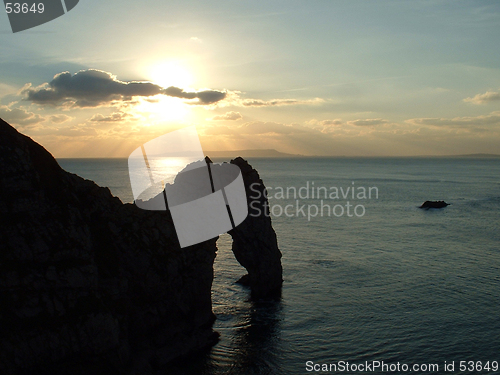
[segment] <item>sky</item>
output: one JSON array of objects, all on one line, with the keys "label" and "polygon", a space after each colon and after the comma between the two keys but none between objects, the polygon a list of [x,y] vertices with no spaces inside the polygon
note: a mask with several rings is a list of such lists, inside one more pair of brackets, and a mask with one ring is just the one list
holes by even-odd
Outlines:
[{"label": "sky", "polygon": [[347,1],[326,0],[250,1],[158,1],[109,0],[98,2],[82,0],[72,11],[46,24],[13,34],[5,11],[0,17],[0,117],[41,144],[57,157],[126,157],[141,144],[174,130],[195,124],[204,151],[256,149],[275,149],[284,153],[325,156],[400,156],[487,153],[500,154],[500,1],[389,1],[385,0]]}]

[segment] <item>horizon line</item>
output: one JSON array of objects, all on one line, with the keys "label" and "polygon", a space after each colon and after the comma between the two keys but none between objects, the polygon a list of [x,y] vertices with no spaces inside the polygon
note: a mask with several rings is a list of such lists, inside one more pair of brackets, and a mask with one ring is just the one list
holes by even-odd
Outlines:
[{"label": "horizon line", "polygon": [[[210,151],[204,152],[205,156],[217,158],[224,157],[241,157],[277,159],[310,158],[448,158],[500,158],[500,154],[482,153],[458,154],[434,155],[308,155],[283,153],[273,149],[250,149],[248,150],[226,151]],[[128,157],[123,156],[111,157],[103,156],[101,157],[97,156],[87,157],[83,156],[81,157],[54,157],[57,159],[127,159]],[[258,151],[272,151],[276,153],[276,155],[236,155],[239,153],[244,153],[251,151],[253,152]],[[234,154],[231,156],[214,155],[212,154]]]}]

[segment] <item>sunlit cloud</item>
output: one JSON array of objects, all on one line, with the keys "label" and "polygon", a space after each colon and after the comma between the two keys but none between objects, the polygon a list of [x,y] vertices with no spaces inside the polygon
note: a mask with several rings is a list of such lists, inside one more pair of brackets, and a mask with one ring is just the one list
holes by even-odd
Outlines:
[{"label": "sunlit cloud", "polygon": [[303,133],[311,130],[299,124],[286,124],[275,122],[254,121],[230,127],[228,126],[219,125],[213,126],[207,126],[203,127],[204,134],[211,135],[235,135],[239,136],[260,135],[278,135]]},{"label": "sunlit cloud", "polygon": [[53,115],[49,116],[48,120],[53,123],[58,124],[65,123],[63,122],[69,121],[73,118],[72,117],[62,114],[58,114],[60,115]]},{"label": "sunlit cloud", "polygon": [[273,122],[266,122],[256,121],[243,124],[238,128],[238,132],[245,135],[260,134],[283,134],[302,133],[307,131],[303,126],[290,124],[291,125]]},{"label": "sunlit cloud", "polygon": [[202,143],[207,145],[207,149],[214,150],[233,149],[231,150],[252,149],[275,149],[283,152],[292,153],[315,154],[329,152],[328,143],[330,139],[317,131],[299,124],[288,124],[276,122],[253,121],[242,124],[228,125],[213,124],[204,126],[199,128],[200,136]]},{"label": "sunlit cloud", "polygon": [[61,128],[56,130],[55,134],[57,137],[74,138],[78,138],[81,140],[91,140],[96,139],[99,135],[98,131],[94,128],[86,126],[78,125],[73,126]]},{"label": "sunlit cloud", "polygon": [[239,104],[246,107],[265,107],[276,106],[299,105],[313,105],[320,104],[325,102],[325,100],[320,98],[316,98],[312,99],[305,100],[293,99],[274,99],[270,100],[252,99],[242,99]]},{"label": "sunlit cloud", "polygon": [[321,125],[326,126],[338,126],[343,124],[342,120],[340,119],[335,119],[333,120],[324,120],[320,122]]},{"label": "sunlit cloud", "polygon": [[441,127],[462,127],[485,126],[500,125],[500,112],[496,111],[491,113],[488,115],[484,115],[472,117],[439,118],[418,118],[406,120],[406,122],[411,124],[418,125],[425,125]]},{"label": "sunlit cloud", "polygon": [[383,125],[388,123],[388,121],[380,118],[376,118],[378,119],[359,119],[351,121],[348,121],[347,124],[357,126],[372,126]]},{"label": "sunlit cloud", "polygon": [[219,102],[218,106],[222,107],[233,106],[237,107],[258,108],[272,107],[295,106],[317,106],[326,103],[326,100],[321,98],[306,99],[286,98],[278,98],[267,100],[256,98],[244,98],[241,91],[233,90],[226,90],[224,100]]},{"label": "sunlit cloud", "polygon": [[338,119],[330,119],[324,120],[312,119],[305,122],[308,125],[313,128],[321,129],[323,128],[338,127],[346,123],[341,119],[337,118]]},{"label": "sunlit cloud", "polygon": [[343,127],[341,126],[346,124],[341,120],[343,119],[333,119],[321,120],[313,119],[305,122],[310,127],[314,129],[316,129],[323,133],[327,134],[328,133],[337,132]]},{"label": "sunlit cloud", "polygon": [[218,115],[213,117],[208,121],[236,121],[241,119],[244,117],[238,112],[237,112],[232,111],[228,112],[223,115]]},{"label": "sunlit cloud", "polygon": [[478,94],[473,97],[469,97],[462,100],[465,102],[468,102],[479,105],[482,104],[486,104],[490,102],[499,101],[500,101],[500,92],[497,92],[489,91],[483,94]]},{"label": "sunlit cloud", "polygon": [[4,106],[0,106],[0,117],[9,123],[13,125],[26,126],[37,124],[46,120],[41,115],[30,112],[22,108],[11,108],[8,106],[2,105]]},{"label": "sunlit cloud", "polygon": [[121,122],[130,118],[132,115],[128,113],[122,112],[115,112],[110,115],[106,116],[99,114],[93,115],[90,121],[95,122]]}]

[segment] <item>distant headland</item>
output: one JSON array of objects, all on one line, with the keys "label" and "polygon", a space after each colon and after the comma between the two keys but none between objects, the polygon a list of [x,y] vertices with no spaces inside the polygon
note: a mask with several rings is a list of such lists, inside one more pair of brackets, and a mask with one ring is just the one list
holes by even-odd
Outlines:
[{"label": "distant headland", "polygon": [[498,154],[481,153],[478,153],[474,154],[452,155],[448,157],[467,158],[500,158],[500,155]]}]

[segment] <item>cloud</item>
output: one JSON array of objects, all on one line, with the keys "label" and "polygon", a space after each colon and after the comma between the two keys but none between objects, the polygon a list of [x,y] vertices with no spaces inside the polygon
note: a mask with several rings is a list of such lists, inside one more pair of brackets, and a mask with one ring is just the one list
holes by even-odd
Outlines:
[{"label": "cloud", "polygon": [[340,119],[335,119],[333,120],[324,120],[320,122],[321,125],[326,126],[338,126],[343,124],[342,120]]},{"label": "cloud", "polygon": [[288,124],[273,122],[254,121],[242,124],[233,124],[230,126],[213,123],[209,125],[204,125],[200,130],[200,137],[211,149],[216,150],[231,149],[235,150],[240,149],[274,149],[284,152],[295,154],[324,155],[338,152],[344,155],[350,149],[339,144],[339,140],[335,137],[328,134],[324,134],[317,130],[310,127],[294,123]]},{"label": "cloud", "polygon": [[310,120],[305,122],[310,128],[315,129],[325,134],[336,132],[338,132],[340,128],[341,129],[344,122],[342,119],[334,119],[322,120],[312,119]]},{"label": "cloud", "polygon": [[118,80],[115,76],[110,73],[99,70],[89,69],[72,74],[68,72],[63,72],[54,76],[53,80],[35,88],[29,86],[22,91],[29,101],[39,104],[45,104],[57,106],[61,105],[79,107],[96,107],[106,105],[111,105],[116,101],[126,102],[131,101],[133,97],[150,97],[161,94],[174,97],[198,101],[189,103],[207,105],[223,100],[227,93],[214,90],[206,90],[195,92],[185,92],[182,88],[172,87],[164,88],[151,82],[137,81],[126,82]]},{"label": "cloud", "polygon": [[204,128],[204,134],[211,135],[232,135],[243,136],[266,135],[268,136],[273,135],[287,135],[303,133],[311,130],[300,125],[294,124],[289,125],[275,122],[269,122],[255,121],[229,127],[219,125],[209,126]]},{"label": "cloud", "polygon": [[72,119],[72,117],[62,114],[60,115],[55,115],[49,116],[49,121],[56,124],[63,123]]},{"label": "cloud", "polygon": [[341,120],[343,119],[334,119],[322,120],[312,119],[308,121],[306,121],[306,124],[312,126],[312,127],[335,126],[339,126],[345,123]]},{"label": "cloud", "polygon": [[275,106],[298,105],[302,105],[319,104],[324,102],[324,100],[320,98],[317,98],[308,100],[288,99],[274,99],[270,100],[252,99],[244,99],[240,101],[240,105],[247,107],[264,107]]},{"label": "cloud", "polygon": [[207,105],[215,103],[222,100],[226,97],[226,92],[224,92],[213,90],[207,90],[195,92],[186,92],[182,89],[173,86],[163,89],[161,93],[169,96],[186,99],[197,99],[200,101],[190,104],[198,104]]},{"label": "cloud", "polygon": [[196,37],[191,37],[190,40],[197,43],[203,43],[203,42],[200,38]]},{"label": "cloud", "polygon": [[94,140],[100,135],[96,129],[79,125],[75,125],[77,126],[66,127],[58,129],[55,134],[59,137],[69,137],[73,138],[76,137],[90,140]]},{"label": "cloud", "polygon": [[471,98],[471,97],[463,99],[464,102],[469,102],[477,105],[484,104],[495,101],[500,101],[500,92],[495,92],[489,91],[483,94],[478,94]]},{"label": "cloud", "polygon": [[318,123],[319,127],[316,126],[321,132],[325,134],[335,132],[337,132],[343,123],[344,122],[340,119],[335,119],[331,120],[325,120],[321,121]]},{"label": "cloud", "polygon": [[223,115],[217,115],[210,119],[210,121],[236,121],[242,119],[242,115],[238,112],[237,112],[232,111],[228,112]]},{"label": "cloud", "polygon": [[378,119],[360,119],[346,122],[348,123],[346,124],[357,126],[374,126],[386,124],[388,123],[388,121],[380,118],[376,118]]},{"label": "cloud", "polygon": [[405,122],[416,125],[425,125],[441,127],[471,127],[475,126],[496,125],[500,125],[500,112],[493,112],[488,115],[484,115],[473,117],[459,117],[448,119],[450,118],[418,118],[407,120]]},{"label": "cloud", "polygon": [[131,117],[131,114],[122,112],[115,112],[110,115],[106,116],[99,114],[93,115],[90,121],[95,122],[120,122],[125,120]]},{"label": "cloud", "polygon": [[297,131],[301,132],[305,131],[303,129],[299,129],[292,125],[286,125],[281,123],[271,122],[265,122],[255,121],[257,122],[252,122],[241,125],[238,129],[238,133],[246,135],[265,134],[289,134],[296,133]]},{"label": "cloud", "polygon": [[45,118],[39,115],[32,112],[29,112],[21,108],[10,108],[4,105],[0,107],[0,117],[9,123],[14,125],[27,126],[36,124],[46,120]]}]

